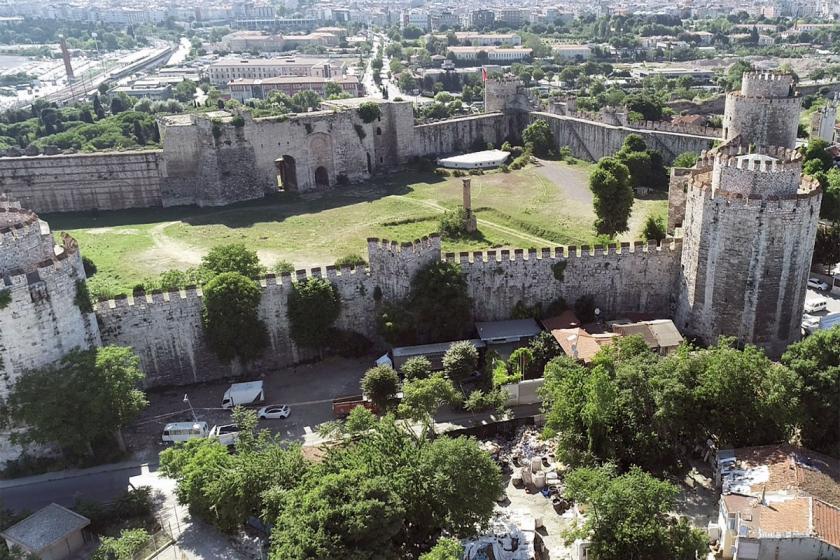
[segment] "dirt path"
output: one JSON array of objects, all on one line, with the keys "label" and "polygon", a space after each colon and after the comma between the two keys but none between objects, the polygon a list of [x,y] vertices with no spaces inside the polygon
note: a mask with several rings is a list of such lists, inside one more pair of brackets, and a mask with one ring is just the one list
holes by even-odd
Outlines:
[{"label": "dirt path", "polygon": [[159,223],[151,228],[149,232],[154,247],[145,251],[137,259],[147,264],[149,269],[159,272],[165,270],[175,268],[181,269],[199,265],[205,252],[181,241],[172,238],[166,235],[165,228],[179,223],[174,221]]},{"label": "dirt path", "polygon": [[[556,245],[555,242],[526,233],[483,219],[477,218],[477,224],[495,229],[513,237],[521,239],[529,243],[534,243],[542,246],[549,247]],[[400,195],[395,195],[412,203],[425,206],[436,210],[442,213],[446,211],[446,208],[431,201],[414,199]]]}]

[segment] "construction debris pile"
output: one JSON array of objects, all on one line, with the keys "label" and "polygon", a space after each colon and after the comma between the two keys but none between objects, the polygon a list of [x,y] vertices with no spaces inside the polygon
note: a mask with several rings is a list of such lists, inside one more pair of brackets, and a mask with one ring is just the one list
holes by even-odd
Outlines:
[{"label": "construction debris pile", "polygon": [[529,516],[506,513],[497,513],[495,517],[491,520],[490,527],[486,534],[465,543],[464,554],[464,560],[531,560],[540,556],[542,543],[538,534],[535,520]]}]

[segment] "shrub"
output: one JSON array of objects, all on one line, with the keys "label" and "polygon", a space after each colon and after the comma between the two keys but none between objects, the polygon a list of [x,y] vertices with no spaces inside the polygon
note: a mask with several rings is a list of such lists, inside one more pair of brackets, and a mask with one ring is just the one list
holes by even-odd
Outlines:
[{"label": "shrub", "polygon": [[417,356],[410,358],[405,362],[400,370],[406,380],[419,379],[423,379],[429,377],[432,372],[432,365],[428,358],[424,356]]},{"label": "shrub", "polygon": [[357,109],[357,113],[364,123],[370,123],[380,118],[381,118],[381,110],[378,104],[374,102],[363,102]]},{"label": "shrub", "polygon": [[145,529],[140,528],[136,529],[126,529],[122,530],[119,537],[103,537],[100,545],[91,556],[92,560],[133,560],[136,554],[146,546],[150,539],[148,532]]},{"label": "shrub", "polygon": [[356,254],[350,254],[339,258],[335,261],[334,266],[338,268],[345,268],[364,267],[367,263],[364,258]]},{"label": "shrub", "polygon": [[442,235],[446,238],[456,238],[461,237],[467,234],[467,222],[468,218],[467,211],[460,206],[454,209],[446,211],[441,218],[439,224],[439,229]]},{"label": "shrub", "polygon": [[452,343],[443,358],[443,369],[448,378],[453,380],[465,379],[474,373],[477,369],[479,356],[476,348],[470,341],[460,341]]},{"label": "shrub", "polygon": [[522,374],[511,372],[508,363],[500,359],[496,359],[493,364],[492,375],[492,383],[494,387],[499,387],[507,384],[516,383],[522,380]]},{"label": "shrub", "polygon": [[452,176],[449,170],[444,168],[436,168],[434,172],[434,173],[439,176],[446,177]]},{"label": "shrub", "polygon": [[542,119],[538,119],[525,128],[522,134],[523,141],[527,144],[532,144],[534,153],[540,157],[546,157],[554,148],[554,138],[548,123]]},{"label": "shrub", "polygon": [[290,334],[293,340],[299,345],[313,347],[321,347],[329,343],[329,329],[339,316],[341,305],[340,297],[335,286],[326,279],[314,277],[302,280],[294,283],[288,297],[287,308],[287,314],[290,324]]},{"label": "shrub", "polygon": [[464,402],[464,409],[470,412],[478,412],[488,410],[495,410],[501,414],[507,401],[507,395],[501,388],[495,388],[486,392],[479,390],[472,391]]},{"label": "shrub", "polygon": [[248,248],[242,243],[223,245],[212,248],[202,259],[202,266],[213,273],[218,274],[229,272],[235,272],[247,278],[254,278],[265,272],[265,268],[260,263],[256,252]]},{"label": "shrub", "polygon": [[289,274],[293,275],[295,272],[295,268],[293,264],[287,261],[283,260],[278,260],[275,264],[272,269],[274,273],[280,275],[285,274]]},{"label": "shrub", "polygon": [[455,177],[463,177],[466,175],[465,172],[459,169],[456,169],[452,171],[452,176]]},{"label": "shrub", "polygon": [[235,127],[240,128],[244,127],[245,123],[244,119],[241,115],[237,115],[232,118],[231,124]]},{"label": "shrub", "polygon": [[473,176],[482,175],[484,174],[483,170],[479,169],[471,169],[470,171],[469,169],[469,174]]},{"label": "shrub", "polygon": [[361,388],[364,394],[382,411],[386,410],[391,399],[395,397],[399,389],[399,378],[397,372],[389,366],[384,365],[380,365],[367,370],[361,381]]},{"label": "shrub", "polygon": [[4,309],[12,302],[12,297],[11,290],[7,289],[2,289],[4,290],[0,290],[0,310]]}]

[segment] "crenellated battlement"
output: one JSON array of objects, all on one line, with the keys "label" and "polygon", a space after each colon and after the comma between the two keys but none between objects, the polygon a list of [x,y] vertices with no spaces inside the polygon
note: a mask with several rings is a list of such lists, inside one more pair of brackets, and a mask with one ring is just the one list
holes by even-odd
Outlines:
[{"label": "crenellated battlement", "polygon": [[32,224],[38,222],[38,216],[32,211],[13,206],[4,207],[0,204],[0,234],[5,235],[27,227]]},{"label": "crenellated battlement", "polygon": [[377,238],[368,238],[367,241],[369,254],[373,251],[377,253],[383,251],[389,252],[393,254],[423,254],[431,250],[440,250],[441,243],[439,234],[433,233],[428,236],[409,242],[400,242]]},{"label": "crenellated battlement", "polygon": [[643,130],[670,132],[681,134],[688,134],[713,138],[720,138],[723,129],[706,126],[676,124],[666,121],[640,121],[642,122],[630,123],[626,126]]},{"label": "crenellated battlement", "polygon": [[794,82],[792,75],[783,73],[765,72],[751,72],[743,74],[741,85],[741,94],[747,97],[773,97],[777,98],[791,96]]},{"label": "crenellated battlement", "polygon": [[32,277],[30,276],[32,272],[38,272],[38,277],[48,276],[69,266],[74,266],[73,258],[78,257],[79,253],[78,242],[68,234],[62,233],[58,252],[50,258],[33,263],[32,267],[29,270],[17,269],[10,270],[7,276],[8,282],[10,286],[29,284]]}]

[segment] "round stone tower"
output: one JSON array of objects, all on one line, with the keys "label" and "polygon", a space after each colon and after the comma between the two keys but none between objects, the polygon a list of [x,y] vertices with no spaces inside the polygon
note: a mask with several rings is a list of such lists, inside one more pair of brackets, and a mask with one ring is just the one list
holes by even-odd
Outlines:
[{"label": "round stone tower", "polygon": [[794,149],[797,136],[801,99],[793,88],[793,77],[787,74],[765,73],[744,73],[740,91],[727,93],[723,124],[725,141],[736,141],[741,145],[776,146]]},{"label": "round stone tower", "polygon": [[[84,301],[77,295],[86,278],[76,240],[64,234],[60,246],[56,246],[48,226],[32,212],[21,208],[19,204],[8,201],[0,195],[0,399],[5,398],[19,376],[24,372],[54,363],[75,348],[87,348],[100,344],[99,330],[93,313],[83,310]],[[7,435],[0,433],[0,463],[17,456],[20,450],[9,446]]]},{"label": "round stone tower", "polygon": [[802,162],[800,153],[782,147],[760,148],[750,154],[744,146],[734,144],[720,148],[703,159],[687,181],[680,278],[681,284],[675,319],[677,327],[711,344],[721,335],[734,336],[742,343],[752,343],[764,348],[771,357],[778,357],[788,345],[799,338],[801,318],[817,226],[821,195],[818,183],[810,178],[801,176]]}]

